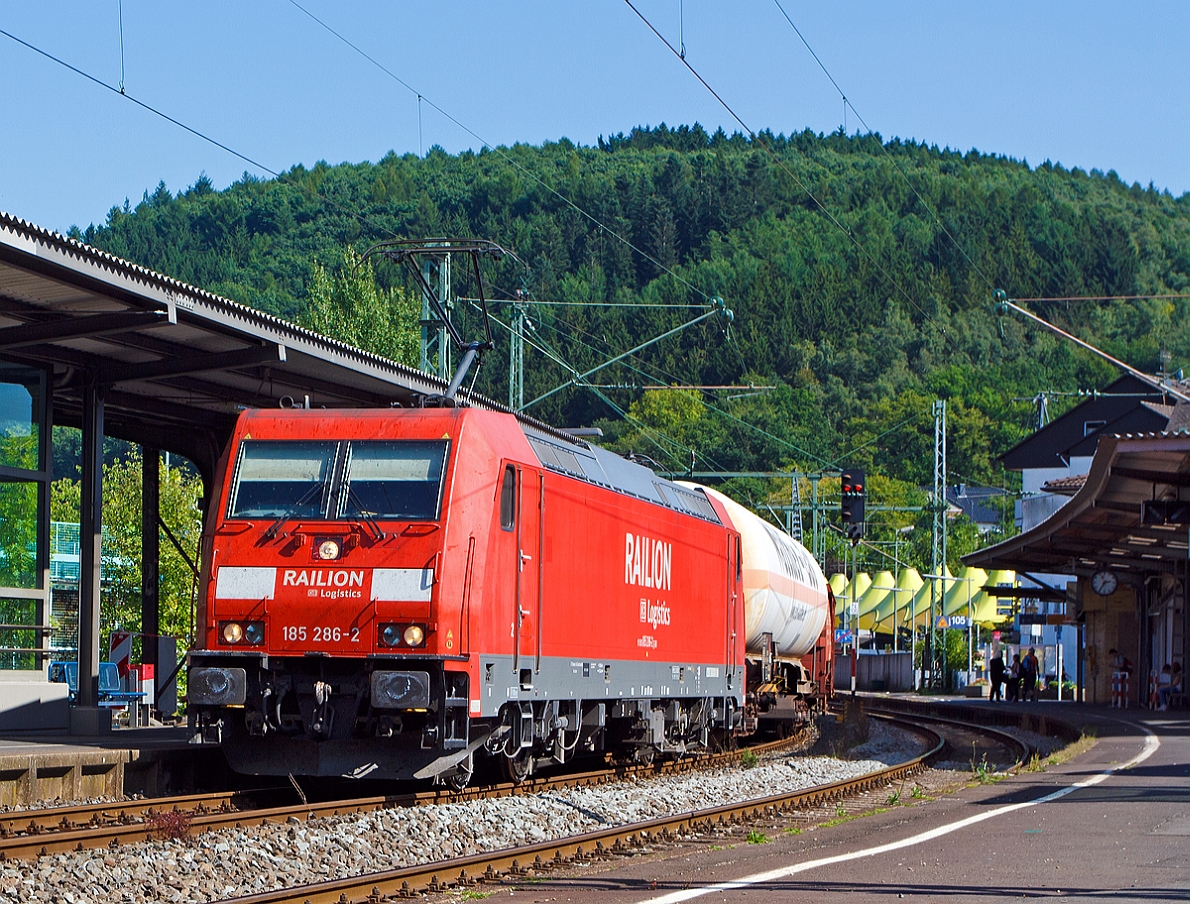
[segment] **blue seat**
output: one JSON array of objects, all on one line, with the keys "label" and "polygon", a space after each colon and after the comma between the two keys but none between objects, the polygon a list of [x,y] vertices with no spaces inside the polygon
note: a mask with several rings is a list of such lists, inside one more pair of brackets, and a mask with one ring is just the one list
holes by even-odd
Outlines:
[{"label": "blue seat", "polygon": [[[110,662],[100,662],[99,667],[98,706],[116,708],[139,702],[146,696],[144,692],[124,690],[117,665]],[[78,686],[78,666],[76,662],[51,662],[49,678],[51,682],[68,684],[70,703],[77,702]]]}]

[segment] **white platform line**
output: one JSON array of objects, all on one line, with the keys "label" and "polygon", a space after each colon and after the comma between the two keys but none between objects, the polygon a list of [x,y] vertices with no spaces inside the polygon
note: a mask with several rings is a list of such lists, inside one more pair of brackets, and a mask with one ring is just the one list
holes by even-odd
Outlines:
[{"label": "white platform line", "polygon": [[1086,779],[1030,801],[1002,806],[904,839],[861,850],[799,863],[730,881],[696,889],[688,889],[645,900],[640,904],[676,904],[703,896],[739,889],[784,878],[821,867],[878,855],[924,843],[990,819],[1026,808],[1055,801],[1075,791],[1099,784],[1118,771],[1130,769],[1151,757],[1160,746],[1160,741],[1152,731],[1143,725],[1138,725],[1146,734],[1143,749],[1138,755],[1125,763]]}]

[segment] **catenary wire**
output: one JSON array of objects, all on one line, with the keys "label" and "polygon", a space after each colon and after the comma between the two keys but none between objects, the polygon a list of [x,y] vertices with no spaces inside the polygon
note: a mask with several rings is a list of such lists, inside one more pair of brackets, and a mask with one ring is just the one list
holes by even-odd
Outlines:
[{"label": "catenary wire", "polygon": [[[418,91],[411,85],[342,34],[294,0],[288,0],[289,3],[337,39],[376,67],[418,98],[420,118],[420,105],[423,101],[487,148],[501,157],[528,178],[595,225],[603,233],[607,233],[636,253],[653,264],[680,284],[709,302],[712,296],[638,247],[627,238],[605,225],[597,218],[547,183],[498,146],[494,146]],[[725,328],[724,332],[729,346],[733,349],[744,372],[749,368],[733,332],[730,328]],[[929,317],[922,309],[918,307],[923,316]],[[879,263],[873,262],[880,270]]]},{"label": "catenary wire", "polygon": [[[693,452],[693,449],[661,431],[655,430],[631,415],[628,411],[608,397],[600,388],[589,384],[580,384],[582,388],[588,388],[614,412],[626,421],[635,425],[664,454],[672,457],[673,453],[665,448],[655,436],[665,440],[675,447],[686,452]],[[575,376],[579,375],[578,371],[553,350],[541,339],[534,339],[528,336],[521,336],[523,341]],[[491,315],[494,321],[511,334],[513,330],[512,325],[506,324],[495,315]],[[709,456],[703,456],[716,467],[721,466]],[[474,308],[478,309],[478,305],[472,299],[465,299]]]},{"label": "catenary wire", "polygon": [[[281,178],[281,173],[155,107],[85,71],[1,28],[0,34],[101,87],[130,101],[148,112],[205,141],[275,178]],[[653,263],[676,280],[708,300],[709,295],[696,287],[640,250],[613,230],[607,228],[594,217],[528,171],[510,156],[492,148],[521,171],[591,221],[602,230],[610,234]],[[293,0],[289,0],[295,6],[410,90],[414,90],[406,83],[300,6]],[[303,188],[346,213],[371,226],[379,226],[363,215],[350,210],[333,199],[321,194],[311,187],[298,183]],[[796,446],[721,411],[720,413],[787,446],[800,454],[812,455]],[[643,432],[650,429],[630,416],[599,390],[592,390],[614,410],[637,425]],[[484,140],[473,133],[431,101],[426,100],[434,108],[470,133],[479,141]],[[689,448],[671,439],[673,444],[690,452]],[[719,409],[708,405],[713,411]],[[391,230],[384,229],[391,234]],[[487,147],[492,147],[484,142]]]},{"label": "catenary wire", "polygon": [[[102,87],[129,100],[136,105],[276,178],[282,175],[268,166],[162,111],[126,92],[1,28],[0,34]],[[608,229],[599,221],[531,173],[506,154],[501,154],[520,170],[594,223],[655,264],[677,280],[705,298],[709,296],[672,271],[655,261],[612,230]],[[793,450],[821,462],[821,458],[785,440],[746,422],[708,403],[708,408]],[[311,14],[294,1],[289,1],[299,9],[410,90],[414,90],[409,85]],[[370,225],[377,225],[357,212],[350,211],[331,198],[310,189],[315,195]],[[431,101],[426,100],[434,108],[470,133],[479,141],[484,140],[473,133]],[[592,390],[616,410],[617,406],[600,391]],[[645,371],[633,368],[643,375],[647,375]],[[638,424],[642,430],[646,429],[643,424]],[[675,445],[681,446],[677,441],[673,441]],[[748,128],[741,122],[742,127]],[[492,147],[485,142],[485,146]]]},{"label": "catenary wire", "polygon": [[[963,246],[947,228],[938,215],[913,184],[895,156],[891,154],[881,140],[880,145],[882,151],[893,163],[906,185],[934,220],[942,231],[989,287],[995,288],[994,283],[971,257]],[[779,0],[774,0],[775,5],[842,98],[845,106],[850,108],[866,131],[870,134],[874,134],[871,128],[850,100],[784,8]]]},{"label": "catenary wire", "polygon": [[85,71],[1,28],[0,34],[92,82],[97,85],[131,102],[152,114],[247,163],[261,171],[277,179],[280,183],[294,186],[363,224],[394,237],[399,237],[392,229],[345,205],[300,180],[286,181],[283,174],[155,107]]},{"label": "catenary wire", "polygon": [[[825,464],[823,459],[785,440],[733,416],[704,400],[704,407],[795,451],[819,462]],[[633,418],[597,387],[581,383],[578,388],[590,389],[618,414],[636,424],[643,430],[651,429]],[[578,371],[559,355],[548,348],[543,341],[535,342],[528,337],[523,337],[528,344],[575,375]],[[540,323],[534,327],[536,333],[545,328],[593,352],[604,354],[601,350],[573,335],[567,335],[554,324]],[[660,382],[661,377],[633,365],[626,359],[618,363],[639,375]],[[599,339],[585,330],[558,318],[574,332],[588,336],[595,341]],[[722,470],[718,462],[705,453],[700,453],[709,463]],[[694,451],[687,446],[670,437],[666,437],[675,445],[687,451]],[[493,317],[505,329],[511,332],[512,327]],[[660,369],[661,374],[667,373]]]},{"label": "catenary wire", "polygon": [[188,125],[113,85],[20,38],[4,29],[0,28],[0,34],[111,92],[124,98],[156,116],[248,163],[252,166],[274,177],[280,178],[280,173],[208,135]]},{"label": "catenary wire", "polygon": [[[768,432],[735,416],[705,400],[702,402],[706,408],[733,422],[753,431],[814,461],[825,467],[830,467],[833,463],[789,441]],[[659,367],[653,373],[631,364],[626,359],[618,363],[632,371],[650,379],[660,382],[666,377],[674,378],[674,375]],[[562,318],[557,319],[575,333],[590,337],[594,342],[600,342],[599,338],[580,327]],[[603,354],[603,351],[571,334],[568,338],[591,351]],[[538,323],[537,327],[551,330],[561,336],[565,335],[557,326],[547,323]]]},{"label": "catenary wire", "polygon": [[1093,301],[1138,300],[1158,300],[1190,298],[1190,293],[1166,293],[1159,294],[1121,295],[1045,297],[1019,298],[1014,297],[1010,300],[1016,302],[1070,302]]},{"label": "catenary wire", "polygon": [[606,225],[597,218],[528,169],[501,148],[492,144],[443,109],[342,34],[294,0],[288,0],[289,3],[337,39],[398,83],[477,141],[512,165],[526,177],[557,198],[574,211],[642,257],[691,291],[709,302],[712,296],[637,246],[627,238]]},{"label": "catenary wire", "polygon": [[[95,76],[73,65],[59,57],[28,42],[6,30],[0,28],[0,33],[4,36],[97,85],[135,104],[148,112],[165,120],[191,134],[219,148],[265,173],[279,179],[282,178],[281,173],[203,132],[184,123],[176,118],[128,93],[121,87],[114,86]],[[314,196],[367,225],[381,230],[395,237],[396,233],[381,224],[375,222],[366,216],[341,204],[334,199],[317,191],[317,190],[299,181],[294,183]],[[386,69],[383,70],[407,87],[408,85]],[[707,299],[709,296],[692,286],[690,287]],[[595,218],[591,217],[592,221],[603,228]],[[328,27],[330,31],[342,40],[340,36]],[[680,280],[672,271],[667,271]],[[293,3],[300,9],[300,5]],[[577,206],[570,204],[577,210]],[[437,106],[430,102],[438,110]],[[564,197],[555,192],[560,197]],[[629,247],[634,247],[629,243]]]},{"label": "catenary wire", "polygon": [[623,0],[626,4],[661,42],[666,46],[729,114],[745,131],[753,142],[765,152],[775,164],[791,178],[825,217],[845,235],[859,254],[871,263],[895,290],[928,321],[934,324],[943,336],[952,343],[956,342],[946,328],[933,319],[926,311],[900,284],[895,278],[862,244],[851,229],[846,226],[821,202],[809,187],[747,124],[686,58],[682,57],[672,45],[630,0]]}]

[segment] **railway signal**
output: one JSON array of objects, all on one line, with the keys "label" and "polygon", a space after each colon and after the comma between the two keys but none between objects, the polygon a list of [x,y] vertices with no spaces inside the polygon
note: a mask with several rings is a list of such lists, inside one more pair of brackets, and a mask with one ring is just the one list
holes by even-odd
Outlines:
[{"label": "railway signal", "polygon": [[864,536],[866,485],[866,473],[862,470],[850,469],[843,472],[841,476],[842,489],[841,518],[847,536],[855,543]]}]

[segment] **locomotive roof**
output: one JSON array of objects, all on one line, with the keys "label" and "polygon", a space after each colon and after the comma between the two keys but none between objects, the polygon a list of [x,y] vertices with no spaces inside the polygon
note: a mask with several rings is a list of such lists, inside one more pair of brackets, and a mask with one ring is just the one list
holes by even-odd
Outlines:
[{"label": "locomotive roof", "polygon": [[585,442],[560,431],[539,429],[543,426],[521,418],[521,426],[532,448],[547,469],[666,507],[675,511],[715,523],[721,522],[712,505],[703,493],[662,478],[647,467],[608,450]]}]

